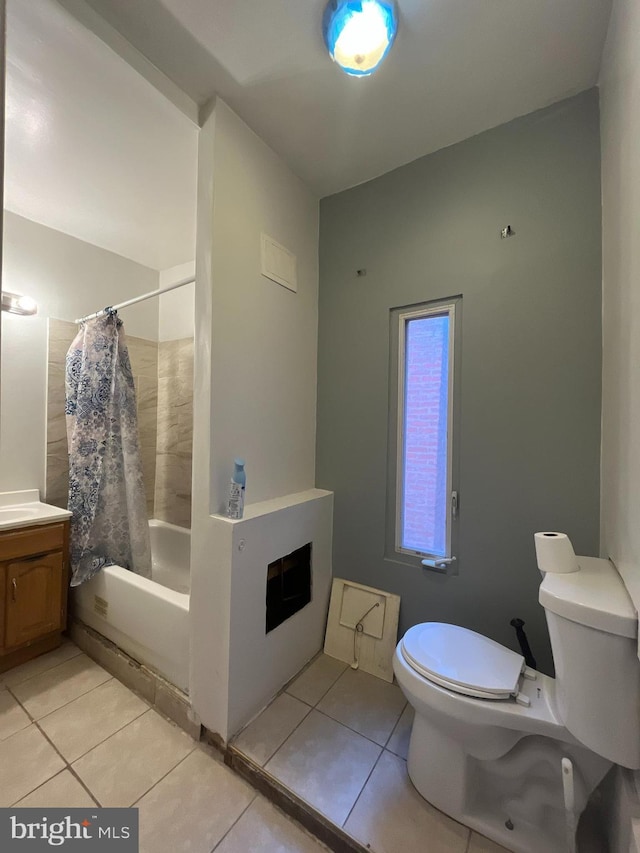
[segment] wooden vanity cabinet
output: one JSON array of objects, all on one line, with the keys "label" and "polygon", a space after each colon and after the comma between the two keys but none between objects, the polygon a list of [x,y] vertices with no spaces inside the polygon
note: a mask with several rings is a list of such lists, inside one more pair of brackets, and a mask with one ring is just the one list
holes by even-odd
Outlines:
[{"label": "wooden vanity cabinet", "polygon": [[69,544],[69,522],[58,523],[0,531],[0,673],[54,648],[60,644],[62,631],[66,629],[69,576],[68,556]]}]

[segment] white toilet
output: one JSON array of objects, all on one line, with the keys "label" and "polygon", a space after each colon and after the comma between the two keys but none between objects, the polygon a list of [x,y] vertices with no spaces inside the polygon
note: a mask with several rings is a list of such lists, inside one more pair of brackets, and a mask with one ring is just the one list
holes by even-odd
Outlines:
[{"label": "white toilet", "polygon": [[[640,662],[638,658],[637,615],[614,565],[607,560],[579,557],[579,572],[545,575],[541,585],[539,599],[546,612],[556,671],[555,679],[527,668],[522,656],[464,627],[438,623],[424,623],[410,628],[396,648],[393,667],[400,686],[415,712],[408,757],[408,775],[424,798],[447,814],[518,853],[551,853],[567,851],[567,825],[576,825],[590,795],[613,763],[640,769]],[[575,797],[573,812],[565,810],[562,758],[571,759]],[[565,762],[564,778],[571,776],[571,767]]]}]

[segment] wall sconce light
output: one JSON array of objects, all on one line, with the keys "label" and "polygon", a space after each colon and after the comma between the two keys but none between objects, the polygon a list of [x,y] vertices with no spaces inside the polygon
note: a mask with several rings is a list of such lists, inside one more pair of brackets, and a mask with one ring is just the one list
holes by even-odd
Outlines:
[{"label": "wall sconce light", "polygon": [[393,43],[398,29],[398,18],[395,0],[329,0],[323,16],[323,34],[326,46],[331,57],[346,73],[352,76],[367,76],[373,73],[385,58]]},{"label": "wall sconce light", "polygon": [[1,310],[20,315],[33,315],[37,313],[37,303],[30,297],[5,291],[1,292]]}]

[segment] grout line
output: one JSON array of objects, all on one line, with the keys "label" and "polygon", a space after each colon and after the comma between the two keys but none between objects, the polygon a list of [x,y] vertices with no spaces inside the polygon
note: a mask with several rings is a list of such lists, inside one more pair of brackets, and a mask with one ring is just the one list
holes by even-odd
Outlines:
[{"label": "grout line", "polygon": [[[45,719],[57,711],[67,707],[78,699],[88,695],[104,685],[114,681],[120,684],[133,695],[138,698],[136,693],[111,674],[105,668],[101,667],[110,676],[105,681],[86,691],[43,717],[36,719],[15,694],[12,688],[5,684],[3,686],[26,715],[29,721],[28,725],[13,734],[27,730],[32,724],[50,745],[63,762],[64,767],[59,771],[23,795],[20,799],[29,796],[45,784],[55,778],[66,769],[69,771],[96,804],[98,808],[102,806],[97,796],[90,790],[69,761],[60,751],[56,745],[40,725],[40,721]],[[143,716],[150,711],[155,711],[162,719],[162,714],[153,706],[143,699],[146,707],[141,713],[121,726],[115,731],[81,755],[73,759],[75,763],[94,749],[105,743],[112,737]],[[192,754],[198,746],[198,742],[191,738],[193,746],[185,756],[173,766],[159,779],[137,798],[136,803],[158,784]],[[34,678],[52,671],[67,662],[57,665],[33,676]],[[13,686],[18,687],[30,678]],[[81,649],[78,654],[85,654]],[[176,724],[172,722],[175,727],[180,729]],[[74,655],[70,660],[79,655]],[[90,660],[89,656],[85,655]]]},{"label": "grout line", "polygon": [[0,746],[15,736],[27,730],[33,723],[33,722],[30,718],[27,723],[20,728],[13,731],[9,734],[2,738],[0,738]]},{"label": "grout line", "polygon": [[466,847],[465,848],[465,853],[469,853],[471,845],[472,830],[471,829],[467,827],[469,831],[469,834]]},{"label": "grout line", "polygon": [[[384,745],[384,749],[388,749],[388,745],[396,730],[408,705],[408,701],[406,701],[401,712],[399,717],[395,724]],[[388,750],[391,752],[393,750]]]},{"label": "grout line", "polygon": [[[51,739],[40,727],[37,720],[34,719],[27,709],[22,706],[18,699],[14,696],[16,700],[30,719],[30,726],[33,725],[37,730],[50,745],[63,762],[64,766],[60,771],[41,783],[21,797],[15,802],[18,802],[25,797],[29,796],[45,784],[58,776],[67,768],[71,773],[80,783],[94,801],[100,806],[98,799],[89,789]],[[18,731],[24,731],[27,729],[22,729]]]},{"label": "grout line", "polygon": [[11,804],[10,808],[16,807],[18,802],[29,796],[37,791],[49,782],[55,779],[63,773],[69,768],[65,765],[62,769],[57,772],[52,776],[40,783],[33,789],[26,793],[13,803]]},{"label": "grout line", "polygon": [[[316,708],[313,708],[317,713],[322,715],[348,730],[363,737],[376,746],[380,751],[373,765],[344,821],[340,826],[343,828],[349,818],[381,757],[386,749],[360,733],[329,716]],[[265,772],[270,772],[265,770],[267,764],[287,742],[295,732],[309,716],[310,711],[296,726],[291,732],[285,740],[263,764],[258,766]],[[239,747],[235,746],[238,751],[246,755]],[[294,789],[290,789],[298,796],[300,796]],[[251,757],[247,755],[248,760],[254,761]]]},{"label": "grout line", "polygon": [[[336,719],[329,714],[315,707],[316,712],[337,723],[347,729],[351,732],[362,737],[383,751],[387,748],[368,736],[346,724],[341,721]],[[393,728],[395,729],[397,721]]]},{"label": "grout line", "polygon": [[[132,719],[122,725],[102,740],[92,746],[80,755],[72,759],[69,766],[87,755],[94,749],[103,744],[116,734],[120,732],[129,725],[147,713],[150,709],[146,709]],[[35,721],[40,729],[39,721]],[[47,734],[41,729],[45,735]]]},{"label": "grout line", "polygon": [[35,722],[40,719],[44,719],[57,711],[67,707],[78,699],[91,693],[99,687],[100,687],[114,679],[112,675],[109,678],[97,685],[82,693],[49,712],[41,717],[33,717],[24,704],[15,694],[11,688],[7,688],[11,694],[29,716]]},{"label": "grout line", "polygon": [[[241,819],[258,797],[259,793],[253,787],[254,795],[248,804],[219,840],[211,851],[213,853],[220,845],[226,837]],[[233,771],[231,771],[239,778],[243,778]]]},{"label": "grout line", "polygon": [[[78,654],[73,655],[58,663],[26,678],[11,685],[7,684],[4,680],[3,685],[8,689],[25,684],[35,678],[40,677],[70,662],[84,653],[82,651],[77,645],[73,644],[78,650]],[[53,651],[44,654],[51,654],[58,649],[51,650]],[[7,672],[2,674],[5,675],[12,672],[8,669]],[[28,660],[23,666],[30,662]],[[36,660],[39,658],[35,658],[32,660]]]},{"label": "grout line", "polygon": [[[386,745],[389,741],[399,722],[403,712],[404,712],[404,708],[393,727],[391,733],[387,738],[384,745],[382,745],[373,739],[340,721],[335,719],[325,712],[320,710],[316,707],[311,707],[310,710],[314,710],[319,714],[343,727],[349,731],[369,741],[381,750],[381,752],[386,750]],[[291,731],[284,740],[269,756],[264,762],[265,763],[258,765],[265,769],[267,764],[287,742],[308,717],[310,712],[305,715]],[[231,742],[236,749],[242,754],[247,756],[250,760],[254,761],[254,759],[238,745],[237,738],[234,738]],[[403,757],[394,753],[390,750],[387,750],[392,754],[401,759],[407,761]],[[261,712],[264,713],[270,705]],[[257,720],[262,715],[258,715]]]},{"label": "grout line", "polygon": [[70,763],[62,754],[58,748],[48,735],[43,731],[36,720],[34,720],[33,724],[40,733],[51,746],[62,760],[66,767],[70,767]]},{"label": "grout line", "polygon": [[382,749],[366,779],[363,785],[354,802],[341,826],[344,829],[348,820],[356,806],[370,779],[380,759],[384,752],[384,749]]},{"label": "grout line", "polygon": [[181,765],[195,750],[197,746],[194,741],[194,747],[181,759],[157,780],[132,803],[130,807],[134,807],[152,790],[169,775]]},{"label": "grout line", "polygon": [[240,737],[243,734],[257,722],[267,710],[269,710],[280,697],[284,696],[306,706],[310,710],[314,707],[307,702],[306,702],[295,697],[288,693],[284,689],[279,692],[269,701],[267,705],[260,710],[253,718],[238,731],[233,736],[232,740],[237,741]]},{"label": "grout line", "polygon": [[[312,711],[315,710],[313,707],[309,707],[309,711],[305,715],[292,730],[285,739],[273,752],[260,766],[264,769],[266,765],[287,742],[307,718]],[[247,755],[248,758],[253,761],[251,757]],[[241,753],[242,751],[240,748],[239,750]]]},{"label": "grout line", "polygon": [[71,765],[68,765],[68,770],[72,775],[87,792],[91,798],[96,804],[98,808],[102,808],[101,804],[96,795],[91,791],[83,780]]},{"label": "grout line", "polygon": [[260,766],[264,767],[293,734],[299,727],[309,715],[313,709],[313,707],[306,705],[308,709],[302,718],[285,738],[269,755]]},{"label": "grout line", "polygon": [[[342,661],[338,661],[341,663],[345,663],[345,670],[343,670],[327,688],[323,694],[319,697],[315,703],[311,703],[301,699],[293,694],[288,692],[288,688],[312,666],[315,661],[319,660],[324,653],[323,651],[320,651],[306,666],[283,687],[280,693],[286,692],[289,695],[315,708],[319,703],[335,685],[349,667],[349,665]],[[336,660],[338,659],[331,658],[331,660]]]},{"label": "grout line", "polygon": [[317,709],[317,706],[336,685],[349,669],[349,665],[342,661],[339,662],[345,663],[345,669],[341,672],[317,701],[313,707]]},{"label": "grout line", "polygon": [[232,769],[260,793],[269,802],[285,814],[290,819],[309,833],[323,845],[331,850],[365,853],[370,853],[355,837],[347,833],[338,825],[312,805],[293,789],[288,787],[274,775],[231,748],[227,754]]},{"label": "grout line", "polygon": [[14,802],[8,808],[13,808],[24,798],[29,796],[53,779],[54,779],[67,769],[66,765],[48,778],[41,782],[39,782],[37,786],[21,796]]}]

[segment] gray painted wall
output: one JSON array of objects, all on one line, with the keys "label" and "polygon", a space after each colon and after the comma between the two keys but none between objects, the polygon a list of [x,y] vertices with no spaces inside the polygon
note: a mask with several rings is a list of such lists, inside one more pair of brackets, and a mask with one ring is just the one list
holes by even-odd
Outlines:
[{"label": "gray painted wall", "polygon": [[[317,486],[335,491],[334,574],[401,594],[401,631],[422,620],[457,622],[517,649],[509,618],[522,616],[539,667],[550,673],[552,665],[544,614],[537,601],[539,581],[532,536],[539,529],[566,530],[579,553],[598,554],[601,378],[601,226],[598,92],[594,89],[435,153],[360,186],[321,201]],[[463,294],[460,441],[460,519],[459,574],[444,576],[384,559],[389,361],[389,312],[392,307]],[[511,223],[517,236],[501,241],[500,230]],[[366,278],[355,277],[359,268],[367,268]]]}]

